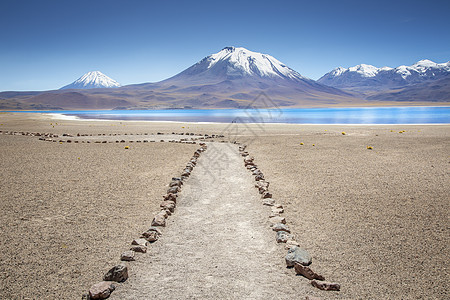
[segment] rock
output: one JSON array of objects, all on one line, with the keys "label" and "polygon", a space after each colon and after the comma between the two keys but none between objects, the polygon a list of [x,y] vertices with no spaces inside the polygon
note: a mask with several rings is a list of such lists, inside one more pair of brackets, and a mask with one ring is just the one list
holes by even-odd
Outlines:
[{"label": "rock", "polygon": [[308,267],[298,263],[295,263],[294,266],[295,271],[297,275],[301,275],[305,277],[310,280],[316,279],[319,280],[324,280],[326,279],[322,276],[316,273],[311,269]]},{"label": "rock", "polygon": [[138,238],[140,239],[134,239],[131,244],[133,245],[137,245],[146,246],[148,245],[148,241],[147,240],[143,238]]},{"label": "rock", "polygon": [[121,254],[121,260],[124,261],[133,261],[135,260],[134,256],[135,258],[135,252],[130,250],[126,251]]},{"label": "rock", "polygon": [[145,253],[147,252],[147,248],[146,246],[138,245],[134,245],[136,246],[132,246],[130,249],[130,250],[136,252]]},{"label": "rock", "polygon": [[312,280],[311,283],[313,286],[319,289],[329,291],[339,291],[340,289],[340,285],[337,283],[333,283],[329,282]]},{"label": "rock", "polygon": [[175,187],[170,187],[167,192],[169,194],[175,194],[179,192],[180,190],[181,189],[177,186],[173,186]]},{"label": "rock", "polygon": [[169,187],[173,187],[176,186],[180,187],[182,184],[181,178],[179,182],[178,180],[176,181],[171,181],[169,185]]},{"label": "rock", "polygon": [[269,221],[273,224],[282,223],[282,224],[286,224],[286,221],[284,217],[279,216],[275,216],[273,217],[269,217]]},{"label": "rock", "polygon": [[273,213],[276,214],[280,214],[284,212],[284,209],[283,208],[279,208],[273,207],[272,210]]},{"label": "rock", "polygon": [[255,176],[255,180],[258,181],[264,180],[264,175],[261,173],[259,173],[259,174]]},{"label": "rock", "polygon": [[288,267],[293,267],[296,262],[306,266],[310,265],[312,263],[312,259],[308,252],[305,250],[297,246],[293,246],[293,247],[289,249],[287,254],[285,258],[286,263]]},{"label": "rock", "polygon": [[154,231],[147,231],[143,233],[142,236],[145,240],[149,242],[153,242],[157,241],[160,235],[158,232]]},{"label": "rock", "polygon": [[160,226],[165,227],[166,224],[165,217],[159,214],[157,214],[152,221],[151,226]]},{"label": "rock", "polygon": [[113,282],[111,281],[103,281],[93,285],[89,290],[89,297],[92,299],[105,299],[109,297],[111,293],[115,290],[115,286]]},{"label": "rock", "polygon": [[280,231],[284,231],[288,233],[290,233],[290,231],[287,225],[282,223],[278,223],[274,225],[273,224],[272,230],[277,232]]},{"label": "rock", "polygon": [[253,170],[252,171],[252,175],[256,176],[257,175],[262,173],[259,169],[255,169]]},{"label": "rock", "polygon": [[165,201],[161,203],[160,206],[162,208],[171,211],[169,212],[174,212],[175,207],[175,205],[176,207],[175,202],[171,201]]},{"label": "rock", "polygon": [[105,274],[103,279],[104,281],[108,281],[123,282],[127,280],[128,276],[128,271],[127,266],[123,264],[119,264],[111,269]]},{"label": "rock", "polygon": [[261,187],[258,187],[258,190],[260,194],[265,194],[263,193],[268,192],[268,188],[263,186],[259,186]]},{"label": "rock", "polygon": [[153,231],[157,232],[157,233],[160,237],[162,234],[161,230],[157,227],[151,227],[146,231]]},{"label": "rock", "polygon": [[273,206],[275,202],[275,200],[271,198],[266,198],[268,199],[264,199],[263,204],[264,205],[269,206]]},{"label": "rock", "polygon": [[287,243],[285,242],[291,238],[291,236],[288,232],[282,231],[278,231],[276,235],[276,239],[277,243]]},{"label": "rock", "polygon": [[165,219],[168,218],[169,215],[168,214],[166,210],[164,209],[162,210],[157,214],[163,216]]},{"label": "rock", "polygon": [[163,196],[165,202],[166,201],[173,201],[175,204],[176,202],[177,195],[172,193],[169,193]]},{"label": "rock", "polygon": [[264,199],[268,198],[272,198],[272,194],[270,192],[266,191],[265,190],[262,194],[262,198]]}]

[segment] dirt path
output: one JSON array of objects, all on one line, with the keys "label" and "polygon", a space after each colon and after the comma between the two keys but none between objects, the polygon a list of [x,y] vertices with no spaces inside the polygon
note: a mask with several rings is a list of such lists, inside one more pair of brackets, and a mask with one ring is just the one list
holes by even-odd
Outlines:
[{"label": "dirt path", "polygon": [[283,245],[277,245],[274,232],[269,227],[268,217],[270,209],[262,205],[259,195],[253,185],[255,180],[246,169],[235,145],[213,143],[202,155],[191,176],[183,186],[175,214],[169,217],[167,227],[163,229],[163,236],[149,248],[149,253],[139,256],[137,261],[129,264],[130,278],[118,287],[111,297],[113,299],[191,299],[195,298],[210,299],[282,299],[304,297],[310,288],[307,280],[295,276],[293,270],[286,269],[284,261],[285,250]]}]

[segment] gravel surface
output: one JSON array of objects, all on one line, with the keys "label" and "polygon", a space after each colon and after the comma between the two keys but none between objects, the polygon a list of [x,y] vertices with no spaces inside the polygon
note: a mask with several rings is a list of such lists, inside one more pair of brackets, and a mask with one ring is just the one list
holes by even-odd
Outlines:
[{"label": "gravel surface", "polygon": [[228,144],[209,145],[207,151],[200,157],[199,162],[192,175],[184,185],[177,201],[177,208],[174,216],[170,217],[161,239],[152,245],[149,255],[144,255],[131,265],[131,277],[113,293],[112,299],[283,299],[305,295],[305,291],[313,289],[305,279],[295,276],[294,271],[286,269],[284,258],[287,252],[282,244],[278,245],[275,240],[276,233],[271,230],[268,220],[270,208],[262,205],[262,201],[254,186],[254,179],[244,167],[243,158],[239,156],[237,146]]},{"label": "gravel surface", "polygon": [[[276,245],[274,235],[266,226],[268,212],[261,207],[256,190],[248,183],[250,172],[233,164],[222,179],[234,188],[216,187],[197,167],[182,192],[186,205],[181,202],[160,240],[130,265],[130,279],[112,294],[139,293],[139,281],[145,287],[163,281],[165,286],[178,286],[184,282],[186,295],[171,289],[172,294],[160,289],[158,295],[205,298],[211,295],[217,298],[245,297],[250,298],[303,298],[306,294],[324,299],[449,299],[449,157],[450,127],[434,125],[394,126],[286,125],[277,124],[267,125],[168,123],[104,121],[100,122],[55,120],[45,116],[13,114],[0,114],[0,130],[35,131],[59,133],[132,133],[181,131],[225,135],[232,141],[236,139],[249,144],[248,150],[269,181],[273,197],[283,204],[288,225],[298,241],[313,257],[312,269],[327,279],[341,284],[341,292],[324,292],[311,287],[306,279],[296,276],[284,266],[282,249]],[[34,137],[0,135],[0,210],[0,298],[77,298],[117,262],[120,254],[149,224],[171,177],[179,172],[198,146],[167,143],[133,144],[127,151],[122,144],[62,144],[39,141]],[[198,186],[204,186],[204,192],[218,197],[194,197]],[[240,287],[242,294],[225,294],[224,289],[213,284],[217,281],[234,293]],[[250,264],[248,253],[257,253],[250,258],[262,264]],[[200,159],[205,159],[214,152],[210,148]],[[230,222],[231,215],[241,221]],[[196,228],[188,215],[198,222]],[[208,274],[202,279],[197,273]],[[165,268],[162,263],[171,261]],[[232,282],[226,274],[236,279]]]},{"label": "gravel surface", "polygon": [[92,284],[101,280],[105,272],[119,262],[120,253],[129,248],[130,242],[148,227],[172,176],[179,175],[183,167],[198,146],[167,143],[134,144],[126,151],[123,144],[63,144],[40,141],[35,137],[0,135],[0,241],[0,299],[32,298],[37,299],[78,299]]},{"label": "gravel surface", "polygon": [[248,149],[271,183],[270,187],[274,197],[279,199],[285,206],[286,218],[301,245],[313,255],[313,264],[316,271],[330,280],[341,283],[341,291],[317,294],[323,299],[449,299],[449,237],[450,187],[449,165],[450,126],[283,126],[279,134],[273,134],[273,126],[265,129],[259,132],[259,138],[252,140]]}]

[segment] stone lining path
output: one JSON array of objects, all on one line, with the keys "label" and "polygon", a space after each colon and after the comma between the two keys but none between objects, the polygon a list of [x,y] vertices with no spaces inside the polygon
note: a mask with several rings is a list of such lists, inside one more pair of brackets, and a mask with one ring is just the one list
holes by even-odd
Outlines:
[{"label": "stone lining path", "polygon": [[147,254],[137,256],[136,261],[129,263],[130,277],[111,294],[111,299],[275,299],[288,299],[295,295],[299,298],[304,299],[310,286],[308,281],[286,268],[284,257],[287,251],[282,244],[276,244],[275,233],[271,230],[268,219],[270,208],[262,205],[262,201],[254,185],[254,177],[246,170],[236,145],[212,143],[199,159],[197,166],[190,177],[184,184],[178,198],[176,211],[167,221],[167,225],[160,239],[151,245]]}]

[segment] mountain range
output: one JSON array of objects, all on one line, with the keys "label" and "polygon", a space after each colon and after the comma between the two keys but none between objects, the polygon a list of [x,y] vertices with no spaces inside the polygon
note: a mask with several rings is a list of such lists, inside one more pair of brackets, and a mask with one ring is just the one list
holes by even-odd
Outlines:
[{"label": "mountain range", "polygon": [[403,101],[423,103],[429,101],[449,102],[448,81],[450,70],[449,63],[437,64],[427,60],[421,61],[409,67],[403,66],[395,68],[378,68],[368,65],[361,65],[347,69],[338,68],[326,74],[317,81],[305,77],[269,55],[251,51],[241,47],[227,47],[216,53],[208,56],[175,76],[156,83],[147,83],[122,86],[117,82],[98,71],[90,72],[84,75],[71,84],[63,87],[59,90],[40,92],[0,92],[0,109],[148,109],[203,108],[241,108],[262,106],[267,107],[337,106],[370,105],[384,103],[388,101],[398,102]]},{"label": "mountain range", "polygon": [[332,87],[357,91],[382,91],[390,89],[401,88],[413,85],[443,79],[450,75],[450,62],[438,64],[429,60],[422,60],[410,66],[401,66],[394,68],[386,67],[378,68],[371,65],[361,64],[347,69],[340,67],[335,69],[321,77],[318,82]]}]

